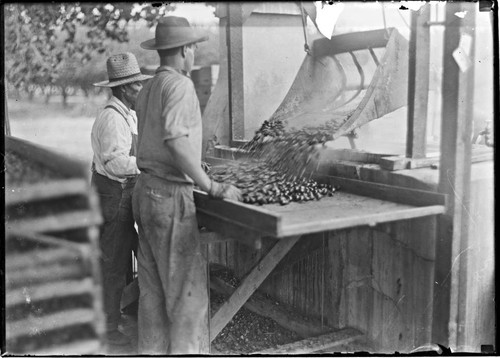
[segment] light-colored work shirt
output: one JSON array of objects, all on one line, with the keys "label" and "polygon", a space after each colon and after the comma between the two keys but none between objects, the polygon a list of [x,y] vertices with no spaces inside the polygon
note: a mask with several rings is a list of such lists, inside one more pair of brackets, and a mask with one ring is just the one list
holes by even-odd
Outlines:
[{"label": "light-colored work shirt", "polygon": [[165,142],[172,139],[186,136],[195,152],[201,160],[202,132],[202,122],[199,101],[192,80],[170,66],[161,66],[157,70],[154,78],[150,79],[144,86],[139,95],[136,102],[136,110],[139,122],[138,127],[138,141],[137,164],[141,171],[175,182],[193,183],[192,179],[178,168]]},{"label": "light-colored work shirt", "polygon": [[117,98],[113,96],[108,102],[105,107],[112,106],[118,109],[108,108],[104,108],[98,115],[93,125],[91,133],[91,143],[94,154],[93,157],[93,162],[98,173],[111,179],[122,183],[126,181],[128,177],[134,176],[140,173],[136,163],[136,157],[131,155],[132,142],[132,134],[137,134],[137,117],[134,111],[129,109]]}]

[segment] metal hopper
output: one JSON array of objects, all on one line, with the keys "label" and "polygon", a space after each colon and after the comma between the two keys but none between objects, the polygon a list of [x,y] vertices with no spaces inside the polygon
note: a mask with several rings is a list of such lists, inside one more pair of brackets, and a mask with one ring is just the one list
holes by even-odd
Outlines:
[{"label": "metal hopper", "polygon": [[313,42],[312,53],[306,57],[289,91],[280,105],[270,119],[284,121],[286,128],[320,127],[326,125],[333,129],[333,139],[349,133],[356,128],[372,120],[383,116],[407,104],[408,42],[395,28],[378,30],[351,33],[334,36],[331,40],[320,39]]}]

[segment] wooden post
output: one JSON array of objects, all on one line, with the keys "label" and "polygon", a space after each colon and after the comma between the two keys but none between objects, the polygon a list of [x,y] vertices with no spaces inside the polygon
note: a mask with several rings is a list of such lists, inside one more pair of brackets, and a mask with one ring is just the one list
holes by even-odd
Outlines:
[{"label": "wooden post", "polygon": [[429,81],[430,47],[430,29],[428,23],[430,20],[430,4],[422,6],[420,10],[411,12],[411,27],[409,47],[408,90],[407,134],[406,149],[406,157],[414,159],[423,158],[426,156],[426,133]]},{"label": "wooden post", "polygon": [[5,106],[4,110],[5,116],[5,135],[6,135],[10,136],[11,134],[10,123],[8,111],[7,99],[7,95],[6,90],[4,96]]},{"label": "wooden post", "polygon": [[[432,341],[455,349],[463,344],[465,328],[464,324],[466,304],[466,278],[468,247],[468,236],[471,166],[471,144],[474,85],[474,27],[477,3],[449,2],[446,6],[443,61],[441,146],[440,175],[438,190],[449,195],[449,199],[446,212],[439,220],[436,248],[435,283]],[[465,45],[459,54],[458,47]],[[459,17],[465,13],[465,18]]]},{"label": "wooden post", "polygon": [[229,111],[230,122],[229,126],[230,132],[230,145],[233,146],[233,141],[240,141],[244,139],[244,91],[243,56],[243,38],[242,34],[243,16],[243,3],[235,3],[227,2],[227,15],[228,19],[227,24],[228,67]]}]

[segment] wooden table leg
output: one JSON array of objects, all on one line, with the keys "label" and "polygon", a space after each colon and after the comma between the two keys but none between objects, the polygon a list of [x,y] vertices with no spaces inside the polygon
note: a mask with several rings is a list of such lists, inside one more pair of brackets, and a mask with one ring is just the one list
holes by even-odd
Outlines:
[{"label": "wooden table leg", "polygon": [[243,280],[239,286],[224,304],[220,307],[211,320],[210,325],[210,341],[213,341],[221,331],[230,321],[233,317],[251,296],[293,246],[299,240],[300,236],[294,236],[287,238],[279,239],[272,249],[261,260]]}]

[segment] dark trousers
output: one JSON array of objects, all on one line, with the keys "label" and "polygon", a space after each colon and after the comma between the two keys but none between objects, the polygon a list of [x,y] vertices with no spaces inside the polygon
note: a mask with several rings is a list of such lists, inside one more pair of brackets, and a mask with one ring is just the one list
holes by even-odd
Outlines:
[{"label": "dark trousers", "polygon": [[132,250],[137,251],[138,237],[134,225],[134,220],[132,210],[132,197],[135,181],[129,181],[125,185],[94,172],[92,176],[92,184],[99,196],[102,215],[104,221],[100,229],[101,267],[104,304],[104,310],[106,317],[106,327],[108,331],[117,329],[121,315],[120,308],[121,295],[126,283],[126,278],[132,256]]}]

